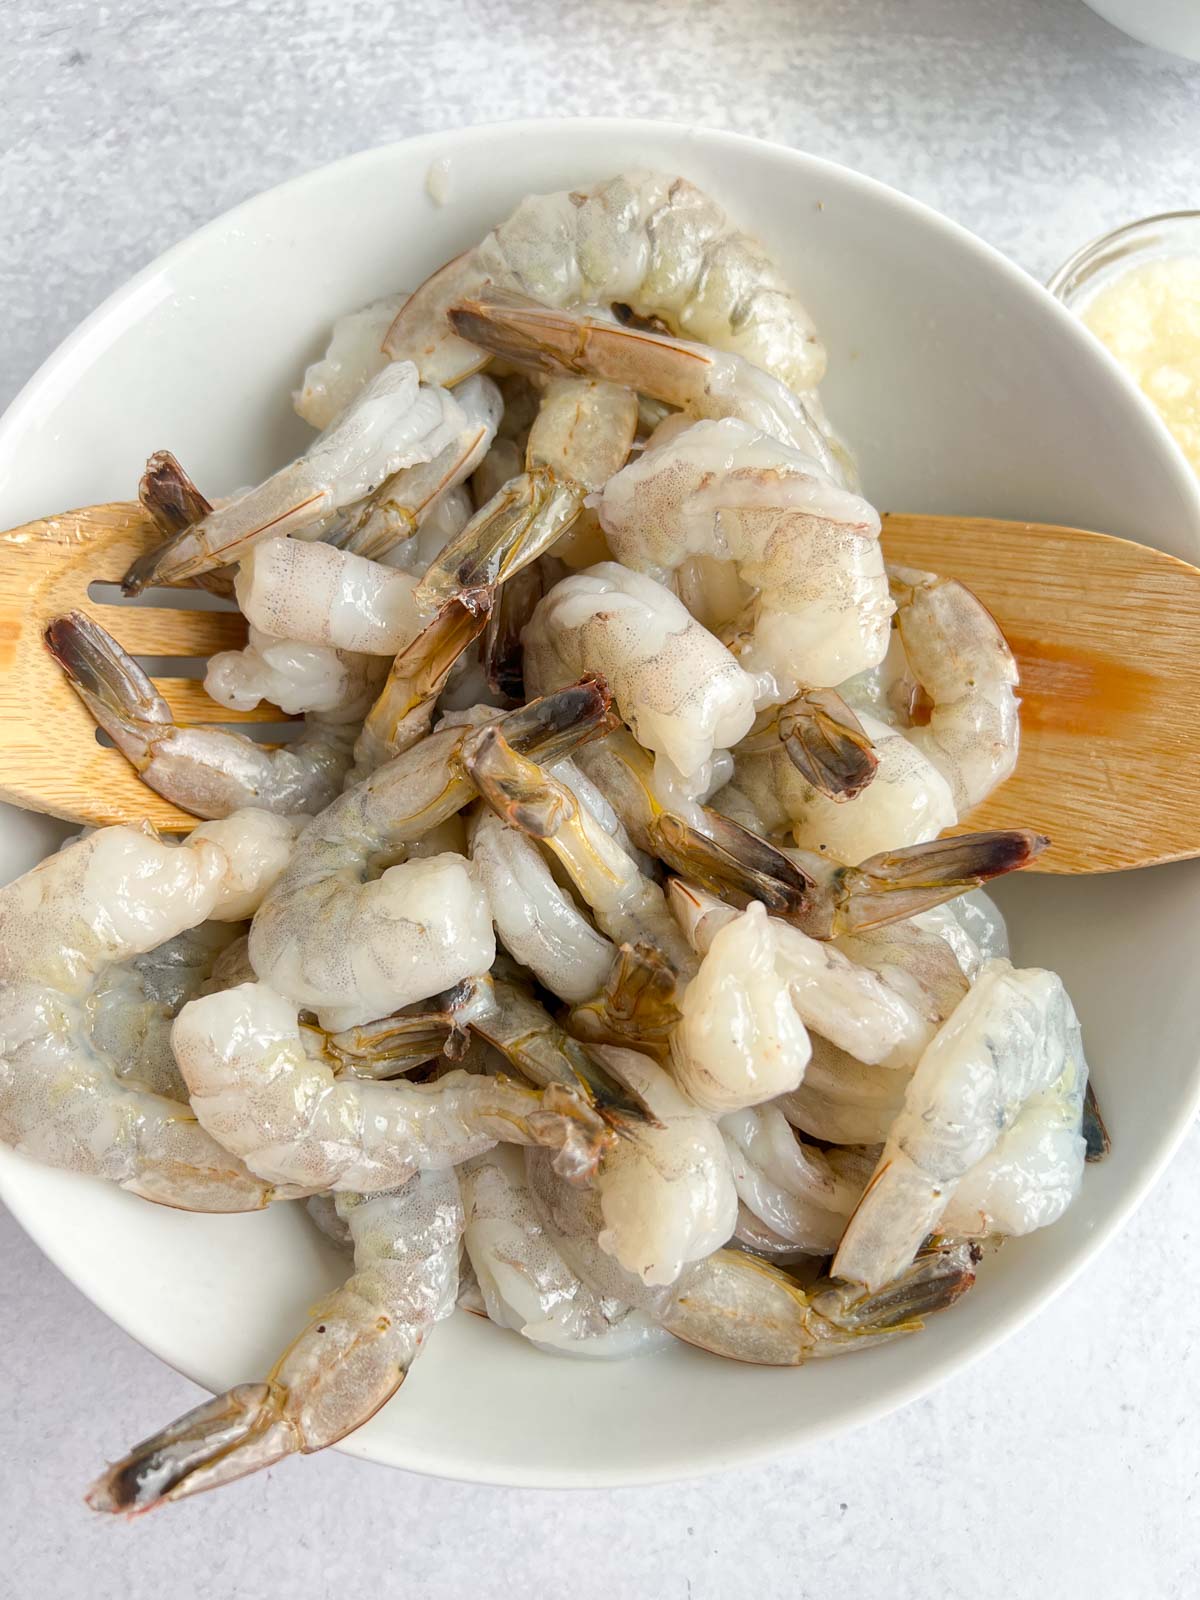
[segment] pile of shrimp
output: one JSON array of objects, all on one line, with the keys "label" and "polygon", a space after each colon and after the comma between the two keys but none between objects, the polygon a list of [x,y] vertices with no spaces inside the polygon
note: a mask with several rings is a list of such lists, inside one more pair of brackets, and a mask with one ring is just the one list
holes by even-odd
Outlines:
[{"label": "pile of shrimp", "polygon": [[277,749],[217,728],[184,728],[120,643],[81,613],[56,619],[46,643],[102,729],[157,793],[205,821],[176,841],[138,821],[83,834],[0,894],[0,1138],[19,1151],[184,1211],[235,1212],[298,1201],[348,1261],[346,1279],[273,1365],[133,1447],[88,1492],[95,1509],[139,1513],[341,1439],[396,1393],[425,1341],[457,1305],[560,1357],[626,1358],[681,1340],[726,1358],[784,1367],[871,1348],[917,1331],[971,1287],[984,1245],[1055,1222],[1102,1141],[1073,1006],[1056,974],[1011,963],[1003,918],[979,886],[1034,859],[1045,841],[1023,831],[945,834],[1013,770],[1019,737],[1015,662],[990,614],[959,582],[885,564],[878,519],[818,398],[826,357],[810,318],[765,250],[685,178],[637,171],[574,192],[528,197],[500,226],[417,288],[343,317],[293,399],[317,433],[301,457],[232,499],[211,500],[167,451],[152,457],[139,495],[162,538],[133,565],[125,585],[198,583],[235,600],[249,622],[248,645],[208,662],[207,692],[232,709],[268,701],[302,721]]}]

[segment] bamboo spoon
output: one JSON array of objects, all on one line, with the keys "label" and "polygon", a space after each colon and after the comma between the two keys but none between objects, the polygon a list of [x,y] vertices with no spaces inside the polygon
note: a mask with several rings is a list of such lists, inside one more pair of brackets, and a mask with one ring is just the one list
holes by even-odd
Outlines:
[{"label": "bamboo spoon", "polygon": [[[1052,844],[1032,869],[1067,874],[1151,865],[1200,853],[1200,570],[1155,550],[1097,533],[1048,525],[895,513],[884,518],[883,544],[890,560],[960,578],[992,609],[1016,656],[1021,677],[1021,751],[1017,770],[958,830],[1023,827],[1048,835]],[[188,829],[195,821],[148,789],[119,753],[98,743],[92,722],[41,641],[50,618],[77,608],[97,618],[134,654],[153,657],[201,657],[245,642],[245,622],[231,611],[182,609],[195,591],[158,591],[153,606],[122,601],[116,586],[133,558],[162,537],[138,504],[112,504],[64,513],[0,535],[0,799],[80,822],[101,824],[145,818],[164,829]],[[182,724],[248,724],[282,720],[273,706],[239,715],[213,703],[196,680],[180,677],[171,662],[155,681]]]}]

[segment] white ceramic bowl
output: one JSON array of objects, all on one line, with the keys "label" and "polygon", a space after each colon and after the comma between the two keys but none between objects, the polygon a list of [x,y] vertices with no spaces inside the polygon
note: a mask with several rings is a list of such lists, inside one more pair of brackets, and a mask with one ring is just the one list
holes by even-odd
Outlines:
[{"label": "white ceramic bowl", "polygon": [[[895,192],[829,163],[731,135],[647,122],[530,122],[431,136],[356,156],[260,196],[201,230],[116,293],[47,363],[0,424],[0,512],[9,524],[57,508],[130,495],[148,451],[169,445],[203,484],[222,492],[275,466],[306,437],[287,396],[337,313],[415,281],[478,237],[526,192],[578,185],[636,164],[680,171],[710,191],[785,262],[830,346],[829,408],[860,454],[867,491],[879,506],[1073,522],[1148,541],[1189,559],[1200,557],[1200,503],[1195,482],[1153,413],[1098,344],[1039,286],[969,234]],[[681,1346],[643,1361],[606,1365],[554,1358],[463,1314],[441,1328],[398,1398],[344,1445],[359,1456],[441,1475],[514,1485],[616,1485],[679,1477],[752,1461],[879,1415],[914,1397],[1012,1331],[1069,1279],[1140,1201],[1197,1108],[1200,987],[1196,981],[1200,864],[1085,881],[1028,878],[1001,888],[1019,959],[1060,969],[1077,1003],[1114,1149],[1062,1223],[989,1259],[975,1292],[917,1338],[848,1359],[785,1372],[723,1363]],[[181,1215],[0,1152],[0,1194],[48,1255],[95,1303],[157,1354],[213,1390],[260,1375],[344,1267],[294,1206],[240,1219]],[[12,812],[0,818],[4,876],[26,869],[59,833],[55,825]],[[450,158],[450,201],[439,209],[425,192],[426,171],[436,157]],[[122,1418],[112,1418],[112,1448],[122,1444]]]}]

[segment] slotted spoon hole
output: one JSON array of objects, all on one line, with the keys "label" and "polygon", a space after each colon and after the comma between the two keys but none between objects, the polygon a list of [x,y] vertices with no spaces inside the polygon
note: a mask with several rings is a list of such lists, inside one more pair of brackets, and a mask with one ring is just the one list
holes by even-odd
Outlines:
[{"label": "slotted spoon hole", "polygon": [[123,593],[118,582],[95,579],[88,584],[87,597],[96,604],[126,609],[149,608],[235,613],[238,608],[235,600],[211,593],[203,589],[166,586],[150,587],[133,597]]}]

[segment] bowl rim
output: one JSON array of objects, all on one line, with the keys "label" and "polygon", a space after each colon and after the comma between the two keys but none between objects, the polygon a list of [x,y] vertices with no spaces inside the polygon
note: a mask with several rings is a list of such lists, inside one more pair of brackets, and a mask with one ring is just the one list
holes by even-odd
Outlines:
[{"label": "bowl rim", "polygon": [[[1066,305],[1020,266],[961,224],[901,190],[827,158],[750,135],[669,119],[546,116],[498,120],[421,134],[361,150],[314,167],[256,193],[209,220],[147,263],[106,297],[48,356],[13,398],[0,419],[0,448],[26,423],[30,412],[52,405],[82,358],[122,336],[144,288],[211,235],[233,226],[266,200],[298,196],[309,186],[376,165],[385,169],[396,154],[446,156],[502,132],[507,137],[545,133],[554,129],[585,131],[593,135],[643,133],[648,140],[686,138],[739,150],[752,161],[764,154],[869,197],[872,203],[913,218],[950,240],[1041,303],[1093,364],[1098,363],[1177,459],[1179,486],[1200,545],[1200,485],[1159,416],[1125,371]],[[1072,1258],[1061,1266],[1038,1298],[1028,1304],[1001,1305],[988,1330],[969,1347],[949,1353],[940,1363],[894,1382],[883,1395],[868,1395],[790,1440],[736,1441],[713,1447],[706,1459],[564,1472],[479,1469],[465,1459],[457,1469],[395,1458],[350,1435],[335,1447],[359,1458],[453,1480],[526,1488],[614,1488],[686,1480],[734,1468],[758,1465],[886,1416],[935,1389],[996,1348],[1064,1291],[1126,1223],[1157,1181],[1185,1137],[1200,1106],[1200,1070],[1196,1070],[1187,1104],[1173,1124],[1164,1128],[1154,1152],[1103,1223],[1095,1225]],[[12,1177],[26,1159],[4,1151],[13,1158],[0,1164],[0,1198],[36,1245],[76,1288],[81,1288],[52,1241],[46,1241]],[[132,1338],[194,1382],[204,1381],[177,1365],[153,1337],[135,1334],[108,1312]]]}]

